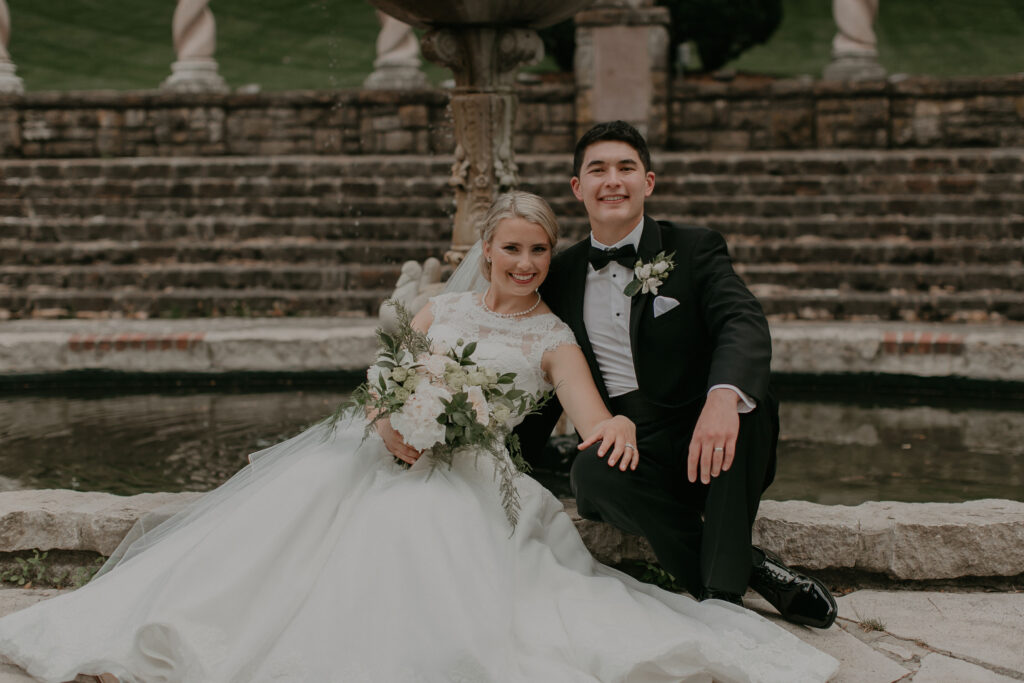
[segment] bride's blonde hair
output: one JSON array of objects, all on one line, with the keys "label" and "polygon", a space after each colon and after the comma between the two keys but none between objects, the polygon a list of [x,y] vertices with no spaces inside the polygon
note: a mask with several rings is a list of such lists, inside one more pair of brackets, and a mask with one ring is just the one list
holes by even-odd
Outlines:
[{"label": "bride's blonde hair", "polygon": [[[550,246],[554,249],[558,239],[558,225],[553,210],[543,198],[531,193],[519,191],[511,191],[497,197],[487,213],[480,228],[480,238],[482,243],[490,244],[499,223],[507,218],[519,218],[540,226],[549,238]],[[481,273],[486,280],[490,281],[490,263],[481,256],[479,263]]]}]

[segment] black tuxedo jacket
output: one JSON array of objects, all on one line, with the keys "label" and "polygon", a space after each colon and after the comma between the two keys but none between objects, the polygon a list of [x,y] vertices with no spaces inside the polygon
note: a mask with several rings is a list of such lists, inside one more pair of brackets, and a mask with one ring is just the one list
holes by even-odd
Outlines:
[{"label": "black tuxedo jacket", "polygon": [[[660,251],[671,255],[675,266],[656,294],[636,294],[632,300],[629,330],[636,375],[640,392],[651,402],[666,407],[700,406],[712,385],[733,384],[770,410],[778,410],[769,389],[771,344],[768,326],[761,306],[734,271],[723,236],[713,230],[691,226],[679,226],[645,217],[637,255],[645,262],[651,262]],[[602,397],[607,401],[608,395],[583,322],[583,303],[590,243],[589,236],[555,256],[549,274],[541,289],[542,296],[554,313],[570,326],[585,356]],[[561,412],[554,401],[549,410],[524,422],[519,431],[525,454],[543,445]],[[679,305],[655,318],[653,303],[657,295],[677,299]]]}]

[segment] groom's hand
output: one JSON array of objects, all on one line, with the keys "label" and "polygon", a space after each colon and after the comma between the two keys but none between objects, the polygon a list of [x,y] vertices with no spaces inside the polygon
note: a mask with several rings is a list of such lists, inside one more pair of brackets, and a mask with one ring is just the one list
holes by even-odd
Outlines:
[{"label": "groom's hand", "polygon": [[730,468],[735,456],[735,447],[740,424],[737,408],[739,396],[735,391],[727,388],[719,388],[710,392],[695,427],[689,449],[687,464],[687,475],[690,482],[696,482],[699,473],[701,483],[708,484],[711,480]]},{"label": "groom's hand", "polygon": [[421,455],[421,453],[404,442],[402,437],[391,425],[390,421],[386,418],[375,421],[374,425],[375,429],[382,439],[388,451],[398,458],[411,465],[415,463]]}]

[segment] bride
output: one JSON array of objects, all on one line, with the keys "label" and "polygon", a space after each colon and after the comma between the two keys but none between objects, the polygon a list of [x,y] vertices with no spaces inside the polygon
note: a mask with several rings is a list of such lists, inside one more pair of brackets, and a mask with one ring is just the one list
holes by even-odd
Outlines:
[{"label": "bride", "polygon": [[[433,467],[383,419],[364,441],[365,419],[352,419],[333,431],[326,422],[258,454],[230,480],[157,527],[129,537],[97,578],[86,586],[0,619],[0,651],[38,680],[59,683],[83,674],[111,673],[124,683],[255,683],[288,682],[390,683],[772,681],[823,681],[836,672],[836,661],[750,611],[714,599],[701,603],[639,582],[592,559],[558,500],[525,475],[516,480],[521,509],[514,529],[505,518],[490,458],[457,454],[451,467]],[[535,291],[547,274],[557,227],[549,206],[537,196],[514,192],[497,199],[481,230],[486,293],[458,292],[438,295],[413,320],[438,346],[454,346],[459,339],[477,340],[477,361],[501,372],[516,372],[516,387],[535,394],[551,387],[587,443],[600,441],[609,467],[643,468],[631,421],[607,413],[570,330],[551,313]],[[391,453],[413,466],[399,467]]]}]

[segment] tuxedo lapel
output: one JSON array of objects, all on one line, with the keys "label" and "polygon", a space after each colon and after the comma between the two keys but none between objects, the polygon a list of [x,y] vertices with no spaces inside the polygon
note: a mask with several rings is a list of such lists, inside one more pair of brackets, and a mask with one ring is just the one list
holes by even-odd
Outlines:
[{"label": "tuxedo lapel", "polygon": [[608,395],[585,325],[583,312],[588,266],[587,256],[591,241],[587,239],[573,247],[574,251],[567,263],[568,271],[565,283],[565,299],[568,303],[565,321],[573,332],[578,340],[600,394],[607,401]]},{"label": "tuxedo lapel", "polygon": [[[637,251],[639,259],[649,264],[661,250],[662,241],[659,224],[645,215],[644,226]],[[630,322],[629,326],[630,342],[634,360],[639,350],[638,343],[640,323],[645,309],[652,298],[650,293],[638,293],[632,297],[630,311]]]}]

